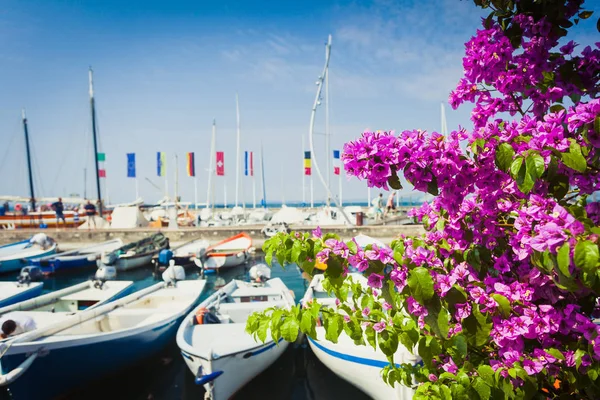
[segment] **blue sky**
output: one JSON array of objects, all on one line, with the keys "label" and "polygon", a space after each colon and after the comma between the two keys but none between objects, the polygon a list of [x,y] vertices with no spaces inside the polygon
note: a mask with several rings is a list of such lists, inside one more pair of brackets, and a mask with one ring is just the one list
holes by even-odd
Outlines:
[{"label": "blue sky", "polygon": [[[235,181],[235,92],[240,94],[242,150],[258,151],[261,140],[264,145],[268,200],[301,200],[302,136],[307,134],[316,81],[324,61],[324,44],[329,33],[333,35],[330,81],[332,148],[338,148],[367,129],[413,129],[440,130],[440,105],[461,76],[463,45],[479,25],[479,17],[486,14],[468,1],[279,1],[85,1],[4,1],[0,6],[0,136],[0,194],[27,195],[27,176],[20,116],[21,106],[27,109],[34,150],[37,192],[46,196],[83,193],[83,167],[88,167],[88,193],[94,194],[87,74],[88,66],[93,66],[101,148],[107,155],[108,192],[113,203],[133,200],[135,193],[133,180],[126,178],[126,152],[136,152],[140,194],[149,202],[163,196],[145,178],[162,187],[164,182],[156,176],[156,151],[167,152],[167,170],[171,194],[174,188],[173,156],[178,153],[180,193],[185,200],[193,200],[193,180],[185,175],[185,152],[195,151],[200,202],[205,199],[212,118],[217,120],[217,149],[225,152],[227,178],[216,180],[216,201],[223,201],[223,186],[226,182],[229,202],[233,201]],[[455,111],[445,107],[449,128],[470,127],[468,106]],[[344,179],[344,199],[366,200],[366,183]],[[597,40],[594,17],[579,26],[577,39],[586,44]],[[326,157],[323,136],[317,137],[316,157],[323,169]],[[316,132],[324,132],[324,109],[318,111]],[[324,190],[315,179],[315,199],[324,199]],[[251,181],[244,178],[246,201],[251,201]]]}]

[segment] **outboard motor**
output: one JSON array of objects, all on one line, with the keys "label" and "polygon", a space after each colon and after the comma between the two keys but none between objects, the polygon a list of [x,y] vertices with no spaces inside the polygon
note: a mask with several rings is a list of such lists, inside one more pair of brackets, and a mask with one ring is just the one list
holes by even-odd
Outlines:
[{"label": "outboard motor", "polygon": [[34,281],[38,281],[43,278],[43,274],[39,267],[32,266],[28,266],[21,269],[18,279],[19,284],[26,285]]},{"label": "outboard motor", "polygon": [[158,264],[164,266],[170,265],[170,262],[173,258],[173,251],[172,251],[168,249],[164,249],[159,252],[158,257]]},{"label": "outboard motor", "polygon": [[256,264],[250,268],[249,273],[251,280],[256,283],[263,283],[271,278],[271,269],[267,265],[263,264]]},{"label": "outboard motor", "polygon": [[175,264],[175,260],[169,260],[169,266],[162,275],[162,279],[169,285],[173,285],[174,286],[177,281],[181,280],[185,280],[185,271],[183,267]]},{"label": "outboard motor", "polygon": [[95,276],[95,280],[105,281],[110,280],[116,279],[117,276],[117,272],[115,266],[111,266],[101,265],[96,272]]}]

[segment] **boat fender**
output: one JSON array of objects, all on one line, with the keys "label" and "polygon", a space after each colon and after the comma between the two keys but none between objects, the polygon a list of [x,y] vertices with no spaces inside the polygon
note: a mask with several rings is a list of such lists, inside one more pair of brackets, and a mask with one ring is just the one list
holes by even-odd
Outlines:
[{"label": "boat fender", "polygon": [[210,382],[211,382],[223,374],[223,371],[216,371],[206,375],[202,375],[201,369],[200,369],[197,376],[196,375],[195,381],[196,385],[204,385]]},{"label": "boat fender", "polygon": [[208,311],[205,307],[201,307],[196,311],[195,316],[195,317],[193,320],[193,325],[201,325],[203,324],[204,316]]}]

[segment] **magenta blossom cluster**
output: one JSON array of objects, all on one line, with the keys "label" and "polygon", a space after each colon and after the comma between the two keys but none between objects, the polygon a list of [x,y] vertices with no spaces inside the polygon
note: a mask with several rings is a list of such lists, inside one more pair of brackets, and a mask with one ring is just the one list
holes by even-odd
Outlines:
[{"label": "magenta blossom cluster", "polygon": [[[464,102],[476,103],[471,117],[475,126],[474,132],[456,131],[447,136],[416,130],[400,132],[364,132],[360,138],[345,145],[342,157],[347,174],[367,181],[368,186],[387,189],[401,173],[415,190],[435,194],[435,198],[409,214],[424,223],[427,233],[421,238],[401,238],[402,263],[381,255],[381,249],[349,255],[348,262],[360,271],[366,271],[373,259],[392,265],[391,275],[374,274],[369,278],[370,286],[380,288],[384,279],[392,279],[399,292],[408,287],[406,281],[416,268],[427,268],[436,295],[449,312],[447,340],[463,334],[474,319],[489,318],[490,338],[485,351],[489,354],[489,365],[518,388],[524,385],[523,377],[510,376],[509,370],[517,365],[529,375],[543,375],[563,379],[564,368],[575,368],[581,374],[600,360],[600,330],[580,304],[592,302],[599,292],[589,271],[596,263],[598,237],[589,224],[600,224],[600,205],[595,202],[583,206],[576,201],[600,189],[600,101],[597,97],[600,72],[600,43],[581,49],[572,41],[559,47],[560,36],[546,18],[536,19],[527,15],[516,15],[511,22],[522,33],[517,44],[498,23],[487,23],[467,44],[463,65],[466,73],[450,96],[450,103],[455,108]],[[404,306],[426,335],[436,334],[436,330],[427,322],[432,310],[407,293]],[[439,371],[428,377],[434,383],[441,371],[456,373],[456,363],[446,353],[433,359]],[[576,16],[582,1],[570,1],[567,18]],[[566,109],[562,104],[565,98],[577,99],[588,98]],[[498,119],[498,113],[507,113],[515,119]]]}]

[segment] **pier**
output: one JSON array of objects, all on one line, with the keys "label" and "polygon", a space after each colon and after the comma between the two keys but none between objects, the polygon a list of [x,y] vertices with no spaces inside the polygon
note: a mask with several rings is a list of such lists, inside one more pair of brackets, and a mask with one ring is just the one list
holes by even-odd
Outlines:
[{"label": "pier", "polygon": [[[261,232],[264,225],[249,225],[245,226],[236,226],[200,228],[156,229],[149,228],[129,229],[100,229],[92,230],[70,229],[28,229],[0,230],[0,245],[6,244],[28,239],[35,234],[42,232],[53,238],[58,243],[60,248],[66,247],[71,248],[78,247],[78,243],[85,244],[105,241],[112,239],[120,238],[126,243],[142,239],[160,231],[167,236],[172,244],[181,243],[195,239],[205,239],[212,243],[220,241],[243,231],[252,237],[255,246],[259,251],[267,238]],[[413,235],[423,233],[423,228],[419,225],[393,225],[355,226],[345,226],[341,225],[320,227],[323,233],[334,233],[347,240],[360,234],[366,235],[387,242],[400,235]],[[291,225],[290,230],[300,232],[311,232],[317,226],[297,225]]]}]

